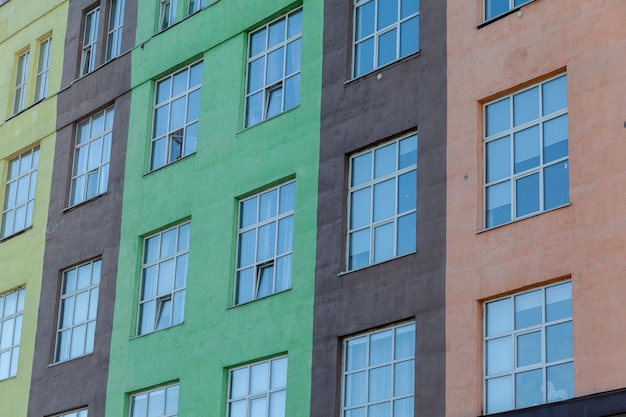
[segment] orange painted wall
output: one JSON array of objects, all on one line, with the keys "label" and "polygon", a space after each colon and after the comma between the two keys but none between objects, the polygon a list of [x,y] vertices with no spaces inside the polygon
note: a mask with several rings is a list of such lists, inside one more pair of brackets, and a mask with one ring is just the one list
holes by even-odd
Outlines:
[{"label": "orange painted wall", "polygon": [[[571,276],[573,291],[573,307],[575,395],[579,396],[626,387],[626,2],[621,0],[538,0],[505,17],[478,28],[482,7],[481,0],[448,0],[448,92],[446,326],[447,352],[446,415],[450,417],[482,415],[482,300]],[[569,126],[570,205],[507,225],[482,232],[483,191],[482,186],[482,101],[563,69],[567,70]]]}]

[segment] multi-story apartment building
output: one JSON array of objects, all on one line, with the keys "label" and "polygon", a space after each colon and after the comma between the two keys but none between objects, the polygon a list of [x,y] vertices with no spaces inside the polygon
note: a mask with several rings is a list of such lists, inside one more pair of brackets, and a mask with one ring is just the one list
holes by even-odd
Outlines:
[{"label": "multi-story apartment building", "polygon": [[13,0],[0,4],[0,111],[0,201],[2,205],[0,235],[0,417],[25,416],[28,401],[42,273],[53,155],[55,144],[55,121],[63,58],[63,41],[67,16],[67,1],[53,0],[32,3],[21,0]]},{"label": "multi-story apartment building", "polygon": [[542,1],[448,0],[448,108],[446,296],[446,416],[457,417],[506,412],[511,416],[605,416],[626,414],[625,340],[623,295],[626,287],[626,170],[625,166],[626,52],[625,3],[612,1],[548,0]]}]

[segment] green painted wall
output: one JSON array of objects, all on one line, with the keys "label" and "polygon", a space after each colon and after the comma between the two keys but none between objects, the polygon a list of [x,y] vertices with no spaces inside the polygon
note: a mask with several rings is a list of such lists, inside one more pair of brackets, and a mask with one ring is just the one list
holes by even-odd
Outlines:
[{"label": "green painted wall", "polygon": [[[56,94],[59,89],[62,69],[64,41],[67,17],[67,1],[53,1],[31,2],[24,0],[12,0],[0,7],[0,89],[3,93],[0,97],[0,205],[4,204],[8,163],[12,159],[39,144],[40,150],[32,228],[0,242],[0,295],[21,286],[26,286],[26,292],[17,373],[16,377],[0,381],[0,417],[19,417],[26,416],[27,411],[42,274],[44,247],[50,193],[52,166],[55,142],[56,108]],[[39,42],[52,34],[51,64],[47,99],[33,106],[39,51]],[[25,110],[11,118],[14,92],[17,54],[30,49],[25,102]]]},{"label": "green painted wall", "polygon": [[[107,417],[127,415],[129,393],[177,380],[180,384],[179,414],[187,416],[226,415],[227,368],[284,353],[288,353],[287,416],[309,416],[310,395],[319,130],[320,108],[323,1],[304,1],[304,11],[300,105],[294,109],[248,129],[242,129],[247,31],[301,4],[278,0],[221,0],[154,37],[158,1],[139,3],[137,42],[144,45],[133,51],[132,98],[123,207],[120,253],[106,410]],[[232,308],[236,237],[237,198],[285,179],[296,177],[296,197],[291,290]],[[183,324],[135,338],[141,262],[142,237],[191,217],[190,253]],[[204,60],[197,153],[147,175],[154,90],[154,80],[200,58]],[[179,18],[184,15],[185,2],[179,0]]]}]

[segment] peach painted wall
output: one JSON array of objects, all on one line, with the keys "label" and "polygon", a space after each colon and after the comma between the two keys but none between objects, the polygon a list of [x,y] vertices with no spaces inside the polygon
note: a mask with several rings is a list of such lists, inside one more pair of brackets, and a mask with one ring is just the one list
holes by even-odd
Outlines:
[{"label": "peach painted wall", "polygon": [[[575,395],[579,396],[626,387],[626,2],[622,0],[538,0],[503,18],[477,29],[481,14],[481,0],[448,0],[448,90],[446,331],[447,345],[446,415],[450,417],[482,415],[482,300],[491,298],[571,276],[573,291],[573,307]],[[570,205],[497,228],[478,233],[483,228],[482,149],[482,102],[564,69],[567,73],[569,126]]]}]

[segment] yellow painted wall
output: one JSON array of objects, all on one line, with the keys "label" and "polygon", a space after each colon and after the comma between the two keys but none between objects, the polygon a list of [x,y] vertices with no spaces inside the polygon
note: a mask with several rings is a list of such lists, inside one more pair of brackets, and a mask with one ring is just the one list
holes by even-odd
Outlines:
[{"label": "yellow painted wall", "polygon": [[[8,161],[39,144],[40,152],[32,227],[0,242],[0,295],[19,286],[26,286],[26,292],[17,376],[0,382],[0,417],[26,417],[41,283],[44,248],[55,141],[56,109],[56,95],[60,87],[67,16],[67,1],[51,0],[11,0],[0,7],[0,201],[4,204]],[[52,46],[47,98],[34,105],[35,84],[39,54],[39,42],[52,34]],[[12,116],[17,54],[30,49],[24,111]]]}]

